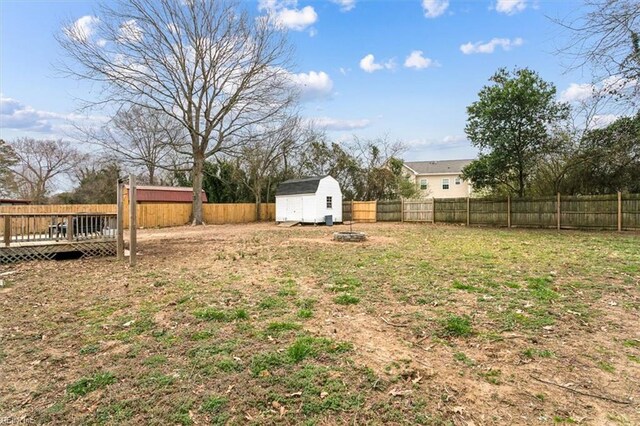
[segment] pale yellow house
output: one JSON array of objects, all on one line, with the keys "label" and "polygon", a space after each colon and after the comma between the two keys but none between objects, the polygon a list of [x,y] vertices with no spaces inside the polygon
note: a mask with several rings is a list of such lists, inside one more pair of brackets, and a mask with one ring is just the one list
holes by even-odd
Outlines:
[{"label": "pale yellow house", "polygon": [[462,160],[422,161],[411,161],[403,163],[406,171],[406,175],[415,182],[424,197],[429,198],[450,198],[467,197],[471,195],[472,189],[470,183],[462,179],[462,169],[474,160],[467,159]]}]

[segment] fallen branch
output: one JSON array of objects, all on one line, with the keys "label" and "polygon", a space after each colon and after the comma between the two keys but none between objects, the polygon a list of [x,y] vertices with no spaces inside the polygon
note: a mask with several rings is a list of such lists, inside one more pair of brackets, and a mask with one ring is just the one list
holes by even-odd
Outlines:
[{"label": "fallen branch", "polygon": [[540,382],[558,387],[575,393],[581,395],[595,398],[615,403],[619,404],[628,405],[632,403],[629,401],[624,401],[590,393],[574,389],[570,387],[559,384],[554,382],[548,381],[532,375],[529,376],[532,378]]},{"label": "fallen branch", "polygon": [[383,317],[380,317],[385,323],[391,326],[398,327],[408,327],[408,325],[404,324],[397,324],[389,322],[388,320]]}]

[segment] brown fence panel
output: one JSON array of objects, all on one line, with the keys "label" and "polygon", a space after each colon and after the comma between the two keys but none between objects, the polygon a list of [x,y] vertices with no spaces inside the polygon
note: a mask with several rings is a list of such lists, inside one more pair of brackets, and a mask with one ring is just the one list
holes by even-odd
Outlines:
[{"label": "brown fence panel", "polygon": [[377,202],[376,213],[376,221],[402,221],[402,200],[384,200]]},{"label": "brown fence panel", "polygon": [[343,221],[351,221],[353,220],[352,209],[352,201],[343,201],[342,204],[342,209]]},{"label": "brown fence panel", "polygon": [[441,198],[435,200],[434,213],[436,222],[455,223],[466,223],[467,219],[467,198],[461,198],[439,199]]},{"label": "brown fence panel", "polygon": [[560,223],[562,228],[575,228],[586,229],[590,228],[605,229],[617,229],[618,211],[618,199],[617,195],[585,196],[561,196],[560,217]]},{"label": "brown fence panel", "polygon": [[542,227],[544,228],[557,226],[557,198],[555,197],[542,197],[522,199],[514,198],[511,199],[511,225],[515,227]]},{"label": "brown fence panel", "polygon": [[426,199],[424,200],[404,200],[404,211],[403,213],[405,222],[434,222],[434,199]]},{"label": "brown fence panel", "polygon": [[[137,205],[137,219],[139,228],[155,228],[162,227],[181,226],[189,223],[192,213],[192,205],[183,203],[145,203]],[[125,215],[125,226],[128,226],[128,215]]]},{"label": "brown fence panel", "polygon": [[640,194],[625,194],[622,198],[622,228],[629,230],[640,230]]},{"label": "brown fence panel", "polygon": [[505,199],[481,198],[471,198],[469,201],[470,215],[469,213],[470,224],[475,225],[508,226],[508,201]]},{"label": "brown fence panel", "polygon": [[353,201],[352,220],[356,222],[376,222],[377,201]]}]

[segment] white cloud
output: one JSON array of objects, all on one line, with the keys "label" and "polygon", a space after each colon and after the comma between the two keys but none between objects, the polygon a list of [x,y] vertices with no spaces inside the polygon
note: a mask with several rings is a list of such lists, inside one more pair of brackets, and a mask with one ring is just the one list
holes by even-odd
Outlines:
[{"label": "white cloud", "polygon": [[452,145],[461,144],[459,143],[467,142],[468,138],[464,135],[446,135],[442,140],[442,144]]},{"label": "white cloud", "polygon": [[15,99],[4,96],[0,93],[0,128],[16,130],[23,132],[54,133],[60,133],[60,129],[70,122],[75,121],[91,122],[100,121],[104,121],[106,117],[87,117],[74,114],[62,114],[48,111],[38,110]]},{"label": "white cloud", "polygon": [[333,131],[347,131],[366,128],[371,124],[371,121],[367,119],[338,119],[326,117],[318,117],[308,120],[311,122],[317,127],[321,129]]},{"label": "white cloud", "polygon": [[341,6],[340,10],[344,12],[347,12],[351,10],[355,7],[356,0],[331,0],[332,2],[337,4]]},{"label": "white cloud", "polygon": [[346,76],[351,70],[351,68],[348,68],[340,67],[339,70],[341,74]]},{"label": "white cloud", "polygon": [[560,100],[564,102],[574,102],[587,100],[593,96],[595,92],[595,87],[591,84],[585,84],[571,83],[567,89],[560,93]]},{"label": "white cloud", "polygon": [[432,59],[423,57],[423,51],[419,50],[411,51],[411,54],[405,59],[404,66],[408,68],[423,69],[435,66],[435,62]]},{"label": "white cloud", "polygon": [[434,18],[440,16],[444,14],[449,5],[449,0],[422,0],[422,6],[426,17],[430,18]]},{"label": "white cloud", "polygon": [[613,114],[604,114],[600,115],[594,115],[591,121],[591,125],[595,128],[603,128],[611,124],[617,120],[620,116]]},{"label": "white cloud", "polygon": [[307,73],[290,74],[290,78],[293,83],[300,92],[301,100],[306,101],[328,97],[332,94],[333,86],[333,82],[328,74],[322,71],[319,72],[311,71]]},{"label": "white cloud", "polygon": [[359,64],[360,68],[366,72],[371,73],[379,70],[386,69],[392,70],[396,68],[395,58],[393,58],[384,63],[376,63],[375,58],[373,54],[368,54],[360,60]]},{"label": "white cloud", "polygon": [[94,33],[95,27],[99,21],[98,17],[87,15],[82,17],[77,20],[71,25],[67,27],[63,28],[63,32],[71,39],[78,42],[85,43],[89,40],[92,34]]},{"label": "white cloud", "polygon": [[369,54],[367,55],[361,59],[359,64],[361,69],[362,69],[366,72],[371,73],[384,68],[385,67],[381,64],[375,63],[375,58],[373,54]]},{"label": "white cloud", "polygon": [[512,15],[521,12],[526,8],[527,4],[527,0],[497,0],[496,7],[496,12],[503,13],[508,15]]},{"label": "white cloud", "polygon": [[120,25],[118,39],[122,42],[140,42],[143,37],[143,32],[135,19],[131,19],[124,22]]},{"label": "white cloud", "polygon": [[465,54],[484,53],[493,53],[497,47],[502,47],[503,50],[508,51],[515,47],[521,46],[524,42],[522,38],[509,39],[507,38],[493,38],[492,40],[486,43],[480,42],[473,43],[469,42],[460,46],[460,50]]},{"label": "white cloud", "polygon": [[[258,4],[258,9],[267,13],[273,20],[278,27],[291,30],[302,31],[317,22],[318,16],[315,10],[312,6],[306,6],[301,9],[297,8],[297,0],[260,0]],[[312,36],[316,34],[312,32]]]}]

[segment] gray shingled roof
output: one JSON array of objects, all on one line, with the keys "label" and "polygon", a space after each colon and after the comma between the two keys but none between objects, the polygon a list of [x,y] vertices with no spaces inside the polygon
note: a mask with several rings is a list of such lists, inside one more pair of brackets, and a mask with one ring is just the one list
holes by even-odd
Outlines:
[{"label": "gray shingled roof", "polygon": [[404,164],[419,174],[437,174],[456,173],[460,173],[464,167],[473,161],[472,159],[462,159],[460,160],[425,161],[405,162]]},{"label": "gray shingled roof", "polygon": [[317,190],[320,180],[327,176],[317,176],[308,178],[288,180],[281,183],[278,187],[276,192],[276,196],[286,195],[301,194],[314,194]]}]

